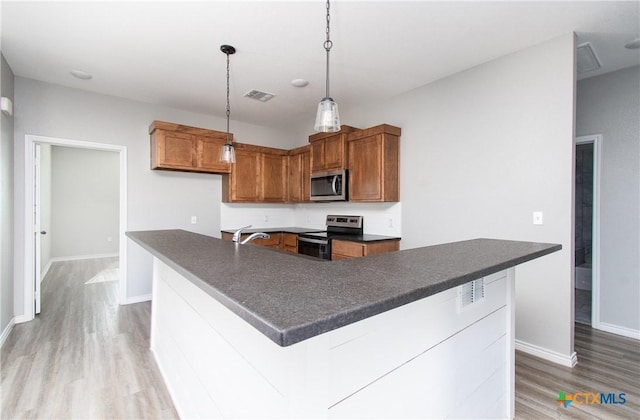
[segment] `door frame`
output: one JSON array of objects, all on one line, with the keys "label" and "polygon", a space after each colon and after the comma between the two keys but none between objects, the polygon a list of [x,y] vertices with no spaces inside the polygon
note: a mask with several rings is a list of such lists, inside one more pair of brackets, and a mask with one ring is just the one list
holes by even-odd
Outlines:
[{"label": "door frame", "polygon": [[[601,167],[602,155],[601,151],[602,145],[602,135],[592,135],[576,137],[575,142],[575,146],[582,144],[593,144],[593,203],[592,226],[592,287],[591,320],[591,327],[595,329],[600,329],[600,244],[600,215]],[[573,217],[575,225],[575,210]],[[574,276],[574,290],[575,288],[575,274]],[[574,312],[575,310],[575,297],[574,299]],[[574,238],[574,250],[575,248],[575,236]]]},{"label": "door frame", "polygon": [[21,321],[32,321],[35,317],[35,298],[34,281],[39,281],[35,277],[35,255],[34,248],[35,244],[33,216],[34,202],[34,195],[29,191],[34,191],[35,187],[34,167],[35,163],[34,154],[35,144],[48,144],[54,146],[61,146],[115,152],[119,152],[119,264],[120,270],[118,295],[120,304],[125,304],[127,300],[127,242],[125,234],[128,225],[127,220],[127,147],[118,145],[91,142],[26,134],[25,139],[25,168],[24,172],[25,178],[24,236],[25,240],[24,251],[24,279],[23,283],[24,293],[24,314]]}]

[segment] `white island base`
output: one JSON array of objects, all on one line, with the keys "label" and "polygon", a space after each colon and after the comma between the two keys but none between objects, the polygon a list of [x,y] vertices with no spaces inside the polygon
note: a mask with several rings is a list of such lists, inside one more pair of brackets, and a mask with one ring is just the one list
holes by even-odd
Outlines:
[{"label": "white island base", "polygon": [[510,418],[514,415],[514,268],[484,278],[474,286],[484,285],[484,298],[476,288],[476,301],[461,307],[462,285],[286,347],[279,346],[184,277],[154,257],[154,269],[151,347],[177,410],[182,418]]}]

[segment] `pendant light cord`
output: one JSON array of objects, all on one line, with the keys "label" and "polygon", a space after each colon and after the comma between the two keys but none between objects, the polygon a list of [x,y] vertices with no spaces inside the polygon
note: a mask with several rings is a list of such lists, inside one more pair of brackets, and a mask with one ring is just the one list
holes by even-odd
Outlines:
[{"label": "pendant light cord", "polygon": [[328,98],[330,97],[330,91],[329,87],[330,83],[329,76],[329,71],[330,51],[333,44],[330,38],[330,2],[331,1],[327,0],[326,5],[326,40],[324,43],[324,47],[326,51],[326,93],[325,97]]},{"label": "pendant light cord", "polygon": [[226,116],[227,120],[226,139],[226,144],[229,144],[230,118],[230,80],[229,76],[230,72],[230,68],[229,51],[226,54],[227,59],[226,76]]}]

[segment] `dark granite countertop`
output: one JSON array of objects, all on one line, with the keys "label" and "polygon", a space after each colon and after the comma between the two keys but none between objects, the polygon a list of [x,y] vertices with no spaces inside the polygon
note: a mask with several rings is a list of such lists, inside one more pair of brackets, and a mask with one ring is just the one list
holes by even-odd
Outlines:
[{"label": "dark granite countertop", "polygon": [[264,334],[280,346],[287,346],[482,277],[559,250],[562,245],[489,239],[478,239],[406,250],[354,259],[328,262],[320,260],[316,261],[258,246],[243,246],[211,237],[181,230],[127,232],[127,236],[185,277]]},{"label": "dark granite countertop", "polygon": [[[273,228],[253,228],[243,229],[242,233],[245,234],[246,233],[250,234],[251,233],[261,232],[268,233],[291,233],[295,234],[313,232],[321,232],[325,230],[325,229],[302,228],[298,227],[275,227]],[[233,234],[238,229],[222,229],[221,232]]]}]

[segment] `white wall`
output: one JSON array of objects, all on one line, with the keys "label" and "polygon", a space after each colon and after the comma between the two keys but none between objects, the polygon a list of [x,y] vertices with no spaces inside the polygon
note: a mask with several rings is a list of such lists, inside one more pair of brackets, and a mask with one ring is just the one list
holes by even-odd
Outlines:
[{"label": "white wall", "polygon": [[51,156],[52,146],[47,144],[42,144],[40,147],[40,230],[48,232],[40,237],[40,246],[41,250],[40,255],[40,264],[41,274],[44,276],[46,267],[51,263],[52,253],[51,249],[52,235],[51,210],[52,205],[51,198],[51,191],[52,187],[51,178]]},{"label": "white wall", "polygon": [[601,233],[601,265],[600,322],[640,334],[640,93],[640,65],[580,81],[577,86],[576,131],[578,136],[602,134],[601,203],[600,229]]},{"label": "white wall", "polygon": [[[128,157],[128,230],[167,229],[180,228],[219,237],[220,224],[221,175],[158,171],[150,171],[148,125],[155,119],[219,130],[226,129],[225,119],[192,113],[165,107],[151,105],[105,95],[97,94],[18,77],[15,80],[16,99],[15,150],[15,198],[16,256],[15,277],[18,284],[22,285],[24,268],[24,154],[25,134],[37,135],[126,146]],[[151,258],[145,250],[128,241],[128,286],[127,295],[131,301],[148,297],[151,291]],[[235,140],[275,147],[292,148],[290,137],[278,130],[232,121],[231,128]],[[21,286],[16,296],[16,314],[24,313]],[[189,224],[191,215],[197,216],[197,225]]]},{"label": "white wall", "polygon": [[81,149],[68,147],[54,146],[52,150],[51,181],[51,253],[54,258],[69,258],[85,256],[118,253],[119,207],[119,153],[115,152]]},{"label": "white wall", "polygon": [[364,203],[332,202],[330,203],[274,204],[221,204],[221,228],[226,229],[234,229],[251,224],[255,228],[282,227],[288,227],[292,226],[324,230],[327,214],[336,214],[359,215],[364,216],[364,233],[401,237],[401,203]]},{"label": "white wall", "polygon": [[[14,152],[13,132],[14,126],[14,117],[1,114],[0,119],[0,335],[7,328],[14,316],[14,290],[13,277],[14,253],[13,249],[14,235],[13,227],[14,185],[14,164],[13,160]],[[14,76],[4,56],[0,54],[0,96],[6,97],[15,103],[14,96]]]},{"label": "white wall", "polygon": [[[480,237],[557,243],[562,244],[564,250],[519,266],[516,271],[516,337],[520,342],[535,345],[568,361],[573,352],[572,275],[573,242],[572,221],[574,89],[575,82],[573,34],[568,34],[448,77],[385,102],[354,108],[340,107],[342,123],[360,128],[386,123],[401,127],[401,159],[402,248],[410,248]],[[544,211],[544,225],[532,225],[532,211]],[[299,124],[299,138],[312,125],[312,120]],[[338,91],[333,96],[340,103]]]}]

